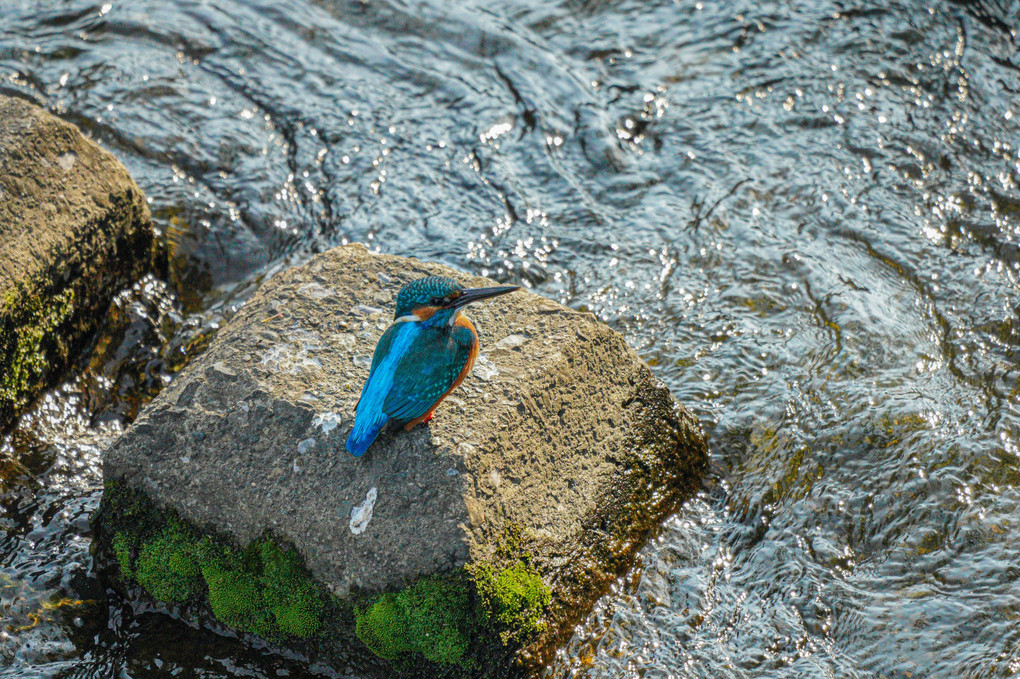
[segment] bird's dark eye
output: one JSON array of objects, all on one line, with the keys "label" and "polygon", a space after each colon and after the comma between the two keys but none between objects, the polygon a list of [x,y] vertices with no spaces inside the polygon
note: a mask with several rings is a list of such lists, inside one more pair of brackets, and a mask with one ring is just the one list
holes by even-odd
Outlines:
[{"label": "bird's dark eye", "polygon": [[431,300],[431,305],[434,306],[441,306],[443,303],[443,299],[438,297],[433,297]]}]

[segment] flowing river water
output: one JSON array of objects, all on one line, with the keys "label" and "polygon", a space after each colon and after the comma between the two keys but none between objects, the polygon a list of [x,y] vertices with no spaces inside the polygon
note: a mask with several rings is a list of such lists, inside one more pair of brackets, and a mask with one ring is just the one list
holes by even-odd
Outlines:
[{"label": "flowing river water", "polygon": [[267,275],[336,244],[360,240],[381,251],[436,260],[591,310],[622,333],[678,398],[698,415],[710,440],[712,465],[703,489],[641,554],[637,568],[604,599],[545,674],[552,677],[1008,677],[1020,675],[1020,7],[1006,0],[979,5],[936,0],[462,0],[4,0],[0,5],[0,90],[31,97],[82,128],[118,156],[144,189],[172,259],[170,280],[148,279],[118,297],[95,348],[63,384],[38,402],[0,446],[0,677],[301,677],[300,666],[108,599],[90,573],[88,515],[99,502],[103,448],[208,340]]}]

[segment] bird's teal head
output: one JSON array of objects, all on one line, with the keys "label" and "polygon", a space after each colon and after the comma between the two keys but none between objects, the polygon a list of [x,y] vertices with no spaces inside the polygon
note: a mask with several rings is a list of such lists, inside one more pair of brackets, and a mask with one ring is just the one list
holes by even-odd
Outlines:
[{"label": "bird's teal head", "polygon": [[452,321],[460,309],[473,302],[518,290],[519,286],[505,286],[485,288],[466,289],[453,279],[437,276],[430,276],[412,281],[403,286],[397,296],[394,318],[398,320],[409,320],[441,322]]}]

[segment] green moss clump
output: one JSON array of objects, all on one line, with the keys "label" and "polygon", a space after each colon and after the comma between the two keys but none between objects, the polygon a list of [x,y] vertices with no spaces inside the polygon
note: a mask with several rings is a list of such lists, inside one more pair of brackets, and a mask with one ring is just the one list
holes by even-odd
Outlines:
[{"label": "green moss clump", "polygon": [[440,578],[428,578],[403,592],[403,606],[408,619],[410,633],[414,636],[419,651],[428,659],[440,663],[461,664],[469,643],[469,631],[473,619],[467,587],[462,583]]},{"label": "green moss clump", "polygon": [[532,561],[525,529],[518,524],[509,524],[497,541],[495,552],[488,562],[477,563],[468,568],[474,581],[482,617],[488,623],[495,627],[503,644],[508,646],[514,643],[522,643],[544,630],[546,626],[543,614],[551,602],[551,593]]},{"label": "green moss clump", "polygon": [[112,543],[114,554],[120,568],[121,576],[128,582],[135,582],[135,577],[132,565],[132,551],[135,545],[134,537],[124,532],[117,532],[114,536]]},{"label": "green moss clump", "polygon": [[269,638],[287,635],[302,638],[314,637],[321,628],[325,599],[318,586],[305,572],[296,550],[282,548],[266,535],[241,553],[224,545],[205,540],[200,551],[200,569],[208,589],[209,604],[216,618],[233,628]]},{"label": "green moss clump", "polygon": [[142,545],[135,566],[136,580],[156,599],[168,603],[181,603],[199,594],[201,583],[201,573],[196,557],[197,540],[184,526],[179,520],[170,520],[157,536]]},{"label": "green moss clump", "polygon": [[399,592],[384,594],[366,610],[356,613],[356,635],[375,654],[388,660],[406,660],[409,654],[417,653],[434,662],[468,667],[469,660],[466,656],[475,620],[467,583],[459,578],[428,577]]},{"label": "green moss clump", "polygon": [[171,510],[158,507],[142,494],[115,481],[106,485],[97,521],[99,531],[113,530],[112,550],[125,582],[138,582],[153,598],[167,603],[200,602],[205,599],[216,618],[229,627],[271,639],[286,637],[311,638],[320,632],[327,602],[324,592],[306,571],[296,550],[283,548],[267,534],[242,550],[214,537],[200,535]]},{"label": "green moss clump", "polygon": [[398,660],[405,654],[413,651],[413,643],[408,637],[404,611],[395,593],[386,593],[366,610],[356,615],[356,635],[373,653],[382,658],[390,660]]},{"label": "green moss clump", "polygon": [[318,587],[306,574],[295,549],[285,550],[267,538],[253,544],[259,557],[261,568],[260,582],[264,585],[266,600],[278,626],[284,633],[299,637],[311,637],[319,631],[321,624],[321,616],[325,603]]},{"label": "green moss clump", "polygon": [[481,566],[474,572],[478,594],[488,619],[497,623],[500,628],[500,638],[505,643],[522,641],[542,631],[546,627],[542,614],[551,601],[551,593],[534,566],[522,560],[498,571],[490,565]]},{"label": "green moss clump", "polygon": [[208,600],[211,610],[218,620],[235,629],[269,638],[277,636],[271,613],[267,608],[257,580],[235,557],[229,549],[211,545],[207,541],[203,546],[204,559],[201,564],[201,571],[208,590]]}]

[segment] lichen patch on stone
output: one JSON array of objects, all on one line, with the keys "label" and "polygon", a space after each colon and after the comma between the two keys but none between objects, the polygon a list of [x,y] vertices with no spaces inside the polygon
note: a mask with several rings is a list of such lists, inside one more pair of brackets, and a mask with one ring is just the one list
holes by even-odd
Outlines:
[{"label": "lichen patch on stone", "polygon": [[299,329],[290,332],[288,336],[294,341],[281,343],[271,347],[262,358],[260,362],[261,366],[270,370],[294,374],[322,368],[322,363],[316,354],[323,349],[319,333],[303,329]]},{"label": "lichen patch on stone", "polygon": [[319,300],[336,295],[336,291],[325,287],[320,284],[315,282],[311,282],[303,285],[298,288],[298,293],[311,299]]},{"label": "lichen patch on stone", "polygon": [[352,508],[349,526],[351,533],[355,535],[359,535],[364,532],[372,518],[375,504],[378,495],[376,487],[372,487],[368,492],[364,501],[360,504]]}]

